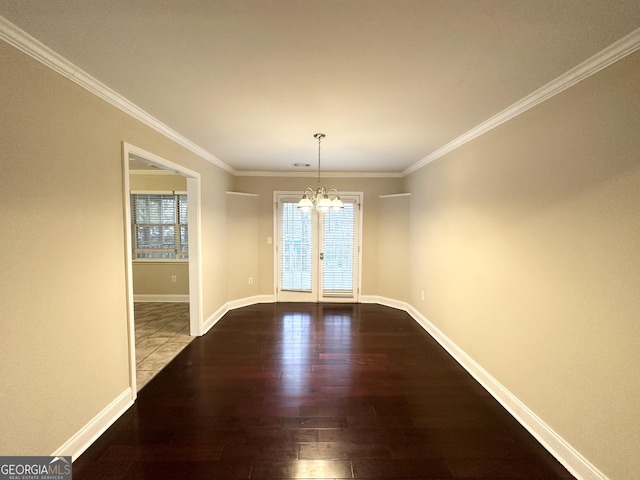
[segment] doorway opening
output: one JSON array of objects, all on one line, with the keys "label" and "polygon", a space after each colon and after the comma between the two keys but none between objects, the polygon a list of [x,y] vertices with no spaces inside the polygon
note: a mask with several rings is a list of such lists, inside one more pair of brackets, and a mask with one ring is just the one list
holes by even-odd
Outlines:
[{"label": "doorway opening", "polygon": [[[147,325],[147,330],[164,328],[177,329],[173,334],[187,334],[192,337],[202,335],[203,330],[202,307],[202,290],[200,236],[200,174],[194,171],[127,143],[123,143],[124,204],[125,212],[127,291],[127,302],[129,345],[130,383],[133,399],[137,396],[139,384],[143,384],[150,378],[142,378],[138,381],[136,349],[136,314],[148,324],[153,307],[142,308],[140,304],[135,304],[133,284],[134,273],[133,256],[134,234],[133,230],[131,198],[131,163],[136,162],[186,178],[186,189],[188,224],[188,235],[184,234],[184,239],[188,239],[188,303],[173,302],[164,305],[163,313],[157,315],[159,323]],[[188,317],[188,332],[177,326]],[[149,342],[148,346],[161,340]],[[159,338],[164,336],[160,333],[155,336]],[[145,353],[140,350],[138,357]],[[173,274],[171,281],[177,280]],[[137,332],[140,341],[141,332]],[[159,369],[164,365],[158,364]],[[145,325],[139,325],[144,329]]]}]

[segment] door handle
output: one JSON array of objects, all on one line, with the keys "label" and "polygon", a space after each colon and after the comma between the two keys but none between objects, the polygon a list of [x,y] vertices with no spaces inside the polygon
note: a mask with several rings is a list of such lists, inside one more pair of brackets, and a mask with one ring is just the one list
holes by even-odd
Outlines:
[{"label": "door handle", "polygon": [[324,254],[325,253],[321,252],[319,258],[321,259],[319,260],[324,260]]}]

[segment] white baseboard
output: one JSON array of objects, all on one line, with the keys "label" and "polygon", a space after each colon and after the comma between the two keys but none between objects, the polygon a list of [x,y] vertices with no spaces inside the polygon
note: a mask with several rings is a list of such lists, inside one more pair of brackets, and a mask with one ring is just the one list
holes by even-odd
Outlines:
[{"label": "white baseboard", "polygon": [[370,295],[361,295],[360,299],[361,303],[375,303],[405,311],[408,311],[408,303],[392,299],[386,297]]},{"label": "white baseboard", "polygon": [[170,294],[166,295],[160,294],[134,294],[134,302],[146,303],[149,302],[174,302],[189,303],[189,294]]},{"label": "white baseboard", "polygon": [[[439,329],[408,303],[379,296],[364,295],[360,297],[361,303],[376,303],[405,311],[423,328],[464,368],[523,426],[561,463],[579,480],[607,480],[609,479],[507,389],[467,354]],[[71,456],[76,459],[134,403],[135,393],[129,387],[100,413],[55,452],[51,456]],[[260,295],[227,302],[205,321],[203,327],[203,334],[209,331],[228,311],[258,303],[273,303],[276,298],[272,295]]]},{"label": "white baseboard", "polygon": [[128,388],[115,399],[88,423],[83,427],[52,454],[52,456],[71,456],[74,461],[114,423],[134,403],[135,393],[131,388]]},{"label": "white baseboard", "polygon": [[274,295],[255,295],[257,296],[248,297],[227,302],[203,322],[202,335],[207,333],[225,314],[231,310],[259,303],[274,303],[275,299]]},{"label": "white baseboard", "polygon": [[275,295],[257,295],[256,296],[248,297],[227,302],[227,306],[228,310],[231,310],[255,304],[262,303],[275,303]]},{"label": "white baseboard", "polygon": [[409,304],[405,310],[410,315],[464,368],[522,425],[571,473],[579,479],[584,480],[607,480],[606,476],[601,472],[523,403],[467,354],[439,329]]},{"label": "white baseboard", "polygon": [[226,303],[215,312],[203,322],[202,329],[202,335],[204,335],[224,316],[229,310]]}]

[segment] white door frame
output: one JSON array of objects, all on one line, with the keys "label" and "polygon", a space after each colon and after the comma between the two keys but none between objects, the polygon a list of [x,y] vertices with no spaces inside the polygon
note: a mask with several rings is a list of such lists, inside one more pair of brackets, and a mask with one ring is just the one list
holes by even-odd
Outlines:
[{"label": "white door frame", "polygon": [[[358,197],[357,205],[359,205],[358,220],[356,227],[357,242],[356,246],[357,250],[354,265],[356,271],[353,298],[348,300],[338,297],[323,297],[319,287],[315,285],[320,281],[316,278],[320,273],[319,269],[313,279],[314,289],[317,289],[317,295],[314,301],[327,303],[334,302],[352,302],[359,303],[361,294],[360,291],[362,280],[362,242],[363,216],[363,192],[340,192],[341,197]],[[301,197],[300,191],[273,191],[273,219],[274,243],[276,248],[273,249],[274,253],[274,297],[278,302],[279,294],[279,283],[280,283],[278,266],[280,261],[279,256],[280,241],[279,236],[279,219],[278,202],[280,197]],[[320,237],[320,232],[315,232],[316,229],[314,225],[314,231],[318,238]],[[314,251],[314,256],[317,257],[317,252]],[[316,257],[313,262],[317,262]]]},{"label": "white door frame", "polygon": [[134,312],[132,240],[131,221],[129,162],[131,156],[142,158],[150,164],[186,177],[187,183],[188,216],[189,232],[189,299],[190,321],[190,336],[200,336],[204,334],[202,279],[201,267],[202,263],[201,250],[201,179],[199,173],[177,164],[133,145],[123,142],[123,192],[124,202],[126,278],[129,349],[130,384],[133,400],[137,397],[136,376],[135,335]]}]

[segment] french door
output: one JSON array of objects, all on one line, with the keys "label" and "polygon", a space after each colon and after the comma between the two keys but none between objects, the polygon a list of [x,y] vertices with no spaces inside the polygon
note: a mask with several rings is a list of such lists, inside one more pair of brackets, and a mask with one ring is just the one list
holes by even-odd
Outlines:
[{"label": "french door", "polygon": [[361,194],[340,195],[344,205],[343,209],[330,209],[324,212],[312,211],[302,211],[297,208],[299,195],[283,194],[276,194],[276,262],[277,282],[276,295],[277,301],[324,302],[357,302],[359,298],[360,237],[361,227]]}]

